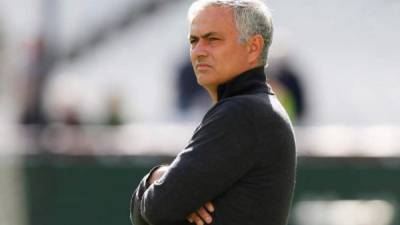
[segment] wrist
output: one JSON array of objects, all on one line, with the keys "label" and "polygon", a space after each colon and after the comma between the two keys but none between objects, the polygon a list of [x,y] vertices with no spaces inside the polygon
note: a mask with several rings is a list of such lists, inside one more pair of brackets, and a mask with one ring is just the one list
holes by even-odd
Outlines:
[{"label": "wrist", "polygon": [[146,182],[146,186],[148,187],[152,184],[157,180],[161,178],[168,170],[168,165],[161,165],[152,169],[149,174]]}]

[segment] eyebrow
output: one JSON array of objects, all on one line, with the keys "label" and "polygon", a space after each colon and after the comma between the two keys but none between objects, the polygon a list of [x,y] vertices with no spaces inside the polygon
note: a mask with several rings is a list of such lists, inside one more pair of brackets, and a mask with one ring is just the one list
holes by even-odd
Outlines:
[{"label": "eyebrow", "polygon": [[[201,36],[201,38],[207,38],[213,35],[218,35],[218,33],[216,32],[209,32]],[[189,39],[195,38],[199,38],[197,37],[198,36],[190,35]]]}]

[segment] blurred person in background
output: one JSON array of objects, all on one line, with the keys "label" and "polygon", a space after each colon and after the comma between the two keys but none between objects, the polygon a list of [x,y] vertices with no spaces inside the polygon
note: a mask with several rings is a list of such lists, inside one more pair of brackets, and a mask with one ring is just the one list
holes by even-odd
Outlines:
[{"label": "blurred person in background", "polygon": [[297,125],[297,124],[301,123],[304,118],[307,111],[306,105],[307,105],[306,99],[306,95],[304,87],[301,79],[301,74],[292,64],[290,60],[288,55],[277,57],[273,57],[269,64],[267,72],[268,74],[268,83],[269,83],[287,112],[292,122]]},{"label": "blurred person in background", "polygon": [[105,124],[109,126],[119,126],[124,124],[124,122],[122,114],[122,107],[123,103],[122,102],[122,98],[120,94],[116,92],[109,94],[106,101],[107,115],[106,119]]},{"label": "blurred person in background", "polygon": [[296,156],[293,130],[287,114],[267,84],[264,69],[272,39],[272,23],[269,8],[260,0],[200,0],[193,3],[189,11],[191,58],[197,81],[209,94],[214,104],[204,117],[186,148],[179,154],[169,166],[164,165],[153,168],[142,180],[133,194],[131,202],[131,217],[133,224],[169,225],[195,223],[199,225],[207,224],[274,225],[286,225],[294,189]]},{"label": "blurred person in background", "polygon": [[48,76],[49,68],[49,64],[46,60],[47,57],[46,52],[46,48],[45,41],[43,37],[38,37],[33,44],[29,46],[27,60],[24,73],[24,78],[20,87],[21,91],[22,103],[23,107],[20,122],[23,125],[32,125],[37,126],[39,132],[43,128],[48,125],[48,118],[43,105],[43,91],[45,86],[45,82]]},{"label": "blurred person in background", "polygon": [[199,114],[203,115],[206,109],[210,108],[211,102],[207,93],[202,87],[198,85],[195,74],[193,70],[192,64],[189,60],[185,60],[179,69],[177,80],[177,87],[178,93],[177,98],[178,108],[182,117],[190,119],[195,118],[196,115]]}]

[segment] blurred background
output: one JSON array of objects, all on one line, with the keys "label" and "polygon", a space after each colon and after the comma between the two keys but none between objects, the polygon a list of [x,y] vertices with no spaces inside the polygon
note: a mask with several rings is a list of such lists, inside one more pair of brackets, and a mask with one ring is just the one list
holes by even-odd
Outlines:
[{"label": "blurred background", "polygon": [[[186,12],[192,1],[184,0],[66,0],[0,0],[0,225],[16,225],[129,224],[129,202],[131,193],[148,169],[161,162],[170,162],[179,151],[184,148],[195,128],[211,104],[206,93],[197,86],[189,60]],[[309,1],[267,0],[273,12],[275,31],[267,72],[269,81],[286,108],[295,126],[298,145],[298,179],[290,221],[290,225],[400,225],[400,48],[400,2],[395,0]]]}]

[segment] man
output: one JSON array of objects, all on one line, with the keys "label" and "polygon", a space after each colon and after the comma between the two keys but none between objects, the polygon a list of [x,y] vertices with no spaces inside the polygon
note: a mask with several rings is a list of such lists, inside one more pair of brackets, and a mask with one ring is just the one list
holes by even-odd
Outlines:
[{"label": "man", "polygon": [[214,103],[213,107],[208,111],[186,147],[169,166],[156,167],[141,181],[132,198],[131,217],[133,224],[171,225],[195,223],[199,225],[207,224],[226,225],[286,225],[293,193],[295,176],[295,143],[291,125],[287,116],[279,102],[266,84],[266,77],[264,73],[268,51],[272,38],[272,24],[270,14],[265,4],[258,0],[200,0],[193,3],[189,11],[191,58],[198,83],[207,90]]}]

